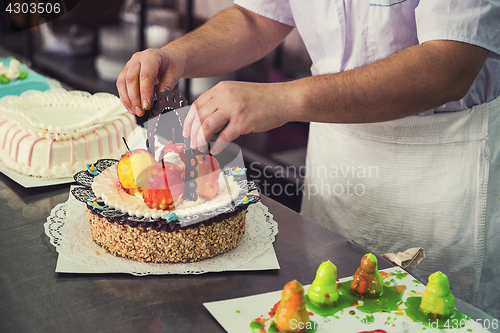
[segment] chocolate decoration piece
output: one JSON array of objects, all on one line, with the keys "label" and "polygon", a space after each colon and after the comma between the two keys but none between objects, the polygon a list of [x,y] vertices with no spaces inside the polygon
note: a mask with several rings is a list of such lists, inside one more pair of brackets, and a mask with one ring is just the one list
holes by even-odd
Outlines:
[{"label": "chocolate decoration piece", "polygon": [[[161,116],[159,115],[172,111],[176,113],[179,124],[170,122],[166,122],[170,128],[162,128],[162,132],[167,133],[172,133],[172,141],[175,142],[175,128],[180,126],[179,134],[182,130],[182,121],[179,114],[175,110],[188,105],[187,99],[180,94],[177,90],[175,91],[166,90],[158,94],[157,98],[154,102],[149,115],[147,137],[146,144],[149,152],[154,156],[155,144],[155,139]],[[185,190],[184,197],[186,200],[195,201],[198,199],[196,179],[198,175],[196,169],[198,162],[196,154],[193,150],[189,149],[185,153],[185,163],[186,167],[185,172]],[[189,148],[189,139],[185,139],[185,146]]]},{"label": "chocolate decoration piece", "polygon": [[197,189],[197,184],[196,179],[198,175],[196,168],[198,164],[198,161],[194,152],[192,149],[188,149],[185,153],[185,183],[184,198],[191,201],[195,201],[198,199],[198,195],[196,191]]},{"label": "chocolate decoration piece", "polygon": [[[155,137],[158,125],[160,119],[160,115],[188,105],[187,99],[185,97],[181,96],[180,92],[176,90],[173,92],[167,89],[165,91],[158,93],[157,97],[154,101],[149,113],[148,122],[147,139],[146,144],[149,152],[154,156],[155,142]],[[171,124],[173,129],[177,124]],[[179,121],[179,124],[181,120],[177,117]]]}]

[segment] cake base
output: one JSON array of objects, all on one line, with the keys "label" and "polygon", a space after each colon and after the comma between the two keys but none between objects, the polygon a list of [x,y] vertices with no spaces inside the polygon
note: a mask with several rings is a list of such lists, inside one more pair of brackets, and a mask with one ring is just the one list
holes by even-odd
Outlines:
[{"label": "cake base", "polygon": [[118,256],[143,262],[162,263],[173,263],[194,262],[213,257],[226,252],[238,246],[245,232],[246,209],[220,222],[215,222],[208,225],[201,223],[195,226],[171,231],[161,230],[157,231],[152,228],[132,227],[126,224],[122,225],[110,222],[105,217],[100,217],[87,207],[88,222],[94,241],[106,251]]}]

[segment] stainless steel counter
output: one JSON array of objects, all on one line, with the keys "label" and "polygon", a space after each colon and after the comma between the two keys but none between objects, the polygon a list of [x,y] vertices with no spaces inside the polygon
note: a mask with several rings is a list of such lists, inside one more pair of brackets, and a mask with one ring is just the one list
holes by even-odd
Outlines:
[{"label": "stainless steel counter", "polygon": [[[69,185],[63,185],[31,189],[25,189],[0,173],[0,332],[209,332],[225,332],[201,303],[239,297],[279,290],[290,280],[296,279],[306,285],[312,282],[318,265],[328,258],[338,266],[339,277],[352,275],[358,267],[360,259],[367,251],[356,244],[327,230],[280,204],[266,197],[262,200],[279,224],[279,233],[274,245],[281,269],[272,271],[211,273],[194,276],[150,276],[140,277],[124,274],[59,274],[54,272],[58,254],[46,236],[43,225],[54,206],[67,200],[69,193]],[[460,302],[457,304],[474,318],[492,318],[476,309]],[[391,267],[388,262],[379,257],[380,269]]]}]

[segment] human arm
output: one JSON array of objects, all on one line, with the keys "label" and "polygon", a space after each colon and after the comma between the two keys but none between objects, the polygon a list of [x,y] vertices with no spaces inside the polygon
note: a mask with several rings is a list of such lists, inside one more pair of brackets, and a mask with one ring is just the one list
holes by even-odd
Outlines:
[{"label": "human arm", "polygon": [[[236,82],[223,82],[201,95],[197,100],[186,121],[184,135],[191,136],[191,147],[204,150],[206,144],[215,133],[220,132],[216,142],[226,143],[235,139],[240,135],[268,130],[280,126],[289,121],[296,121],[338,123],[362,123],[386,121],[401,118],[434,108],[450,101],[461,99],[467,92],[480,70],[488,54],[488,50],[469,44],[446,40],[434,40],[410,47],[376,62],[345,72],[315,76],[289,82],[260,84]],[[216,144],[212,149],[212,153],[216,154],[224,148],[224,144]]]},{"label": "human arm", "polygon": [[230,72],[249,64],[263,57],[278,45],[290,31],[292,27],[261,16],[235,5],[216,15],[201,27],[166,45],[159,49],[150,49],[134,54],[120,74],[117,81],[117,87],[122,102],[128,110],[140,116],[144,115],[144,110],[150,108],[153,97],[154,85],[158,85],[156,90],[173,89],[181,77],[201,77],[214,76]]}]

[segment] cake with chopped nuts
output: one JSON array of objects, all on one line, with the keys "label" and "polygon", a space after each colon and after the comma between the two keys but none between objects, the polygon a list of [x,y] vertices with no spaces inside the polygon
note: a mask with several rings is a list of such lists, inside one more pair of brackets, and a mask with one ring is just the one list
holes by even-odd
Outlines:
[{"label": "cake with chopped nuts", "polygon": [[239,168],[226,168],[221,171],[212,156],[196,156],[197,161],[195,175],[195,200],[187,198],[184,187],[192,189],[188,184],[186,178],[188,172],[193,176],[192,170],[187,170],[179,153],[174,152],[176,149],[168,146],[158,162],[144,151],[132,151],[122,156],[120,161],[107,159],[98,161],[75,175],[75,179],[81,186],[74,188],[71,193],[79,200],[86,203],[89,227],[94,241],[106,251],[118,256],[143,262],[160,263],[179,263],[200,261],[231,250],[238,246],[245,232],[245,218],[249,204],[257,202],[260,197],[248,193],[256,189],[256,183],[246,181],[244,172]]}]

